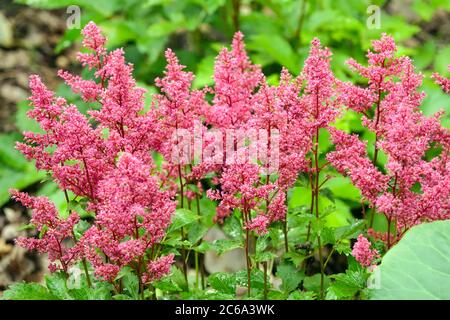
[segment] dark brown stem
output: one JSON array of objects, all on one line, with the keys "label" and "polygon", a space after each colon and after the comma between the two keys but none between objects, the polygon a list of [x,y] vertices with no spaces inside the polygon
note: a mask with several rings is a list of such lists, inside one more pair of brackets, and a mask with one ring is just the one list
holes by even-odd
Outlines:
[{"label": "dark brown stem", "polygon": [[[311,161],[311,169],[310,167],[311,172],[309,176],[310,185],[311,189],[311,195],[310,212],[311,216],[314,212],[315,194],[315,189],[313,175],[313,161]],[[306,242],[308,242],[310,238],[311,234],[311,229],[312,221],[310,220],[308,224],[308,226]],[[314,139],[313,137],[313,141],[314,143]]]},{"label": "dark brown stem", "polygon": [[387,230],[388,228],[387,233],[387,249],[390,249],[391,245],[391,235],[390,237],[391,231],[391,225],[392,219],[389,217],[387,217]]},{"label": "dark brown stem", "polygon": [[284,241],[285,253],[289,252],[288,238],[287,225],[287,216],[286,216],[284,221],[283,222],[283,227]]},{"label": "dark brown stem", "polygon": [[[139,292],[142,300],[144,300],[144,285],[142,281],[142,266],[143,262],[142,257],[143,256],[139,257],[137,267],[137,272],[139,287]],[[138,239],[139,239],[139,229],[137,219],[137,217],[136,216],[134,220],[135,234],[135,238]]]},{"label": "dark brown stem", "polygon": [[[380,110],[381,100],[381,93],[382,95],[381,85],[384,79],[381,75],[378,82],[378,95],[376,105],[375,114],[376,112],[375,118],[376,116],[374,131],[375,129],[374,155],[373,164],[376,166],[377,163],[378,151],[377,143],[379,139],[377,129],[378,131],[378,125],[380,120],[381,108]],[[385,60],[383,60],[382,65],[383,68],[385,65]]]}]

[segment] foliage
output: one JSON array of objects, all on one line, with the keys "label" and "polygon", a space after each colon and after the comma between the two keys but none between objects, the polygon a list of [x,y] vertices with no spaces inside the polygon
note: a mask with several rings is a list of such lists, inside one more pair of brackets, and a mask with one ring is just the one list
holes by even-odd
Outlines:
[{"label": "foliage", "polygon": [[[38,152],[40,141],[29,136],[20,149],[53,179],[39,184],[38,194],[48,196],[49,200],[30,200],[24,194],[14,193],[16,198],[33,210],[33,218],[39,234],[36,239],[20,240],[18,244],[50,254],[53,274],[46,277],[45,285],[17,283],[4,293],[3,299],[299,299],[363,299],[368,298],[367,281],[379,255],[385,255],[379,268],[386,275],[381,291],[374,291],[374,298],[394,298],[392,276],[405,268],[394,253],[406,255],[417,231],[429,224],[400,232],[392,249],[389,235],[394,227],[381,216],[378,203],[367,206],[363,201],[376,199],[380,190],[369,196],[364,187],[371,184],[376,172],[384,174],[391,169],[388,156],[381,151],[363,187],[357,183],[362,174],[354,168],[365,167],[375,158],[371,148],[378,140],[366,127],[367,121],[348,101],[340,100],[343,80],[366,88],[363,78],[350,72],[344,61],[349,57],[362,62],[371,40],[388,31],[400,44],[420,33],[420,27],[382,11],[381,29],[366,28],[367,4],[363,1],[238,1],[241,10],[235,12],[231,1],[107,1],[86,1],[20,0],[16,1],[48,10],[78,4],[82,10],[82,24],[95,19],[108,38],[109,57],[100,44],[88,47],[101,55],[81,56],[80,61],[89,67],[82,72],[83,79],[60,73],[75,93],[62,86],[56,92],[78,107],[67,114],[87,140],[82,142],[92,157],[87,162],[75,152],[50,166],[36,154],[55,151],[44,148]],[[285,172],[270,176],[261,175],[262,165],[201,166],[176,165],[168,161],[174,149],[171,137],[181,129],[192,130],[192,119],[201,119],[203,128],[240,129],[250,125],[269,130],[278,119],[292,119],[292,126],[276,123],[288,145],[282,148]],[[423,85],[410,91],[424,90],[429,94],[420,106],[425,116],[431,116],[450,100],[429,78],[432,68],[446,77],[448,46],[430,38],[424,45],[399,45],[399,53],[410,55],[425,77]],[[46,178],[44,171],[37,172],[12,147],[17,135],[2,135],[0,184],[2,205],[8,201],[7,188],[24,189]],[[58,139],[56,149],[65,144],[71,148],[79,142],[72,141],[65,106],[52,125],[63,127],[60,133],[42,129],[25,115],[29,108],[25,103],[19,106],[15,125],[21,130],[50,134],[48,139]],[[220,255],[233,250],[246,251],[246,270],[205,274],[202,257],[211,250]],[[356,134],[363,144],[351,143],[367,153],[366,160],[347,154],[345,166],[326,157],[340,152],[336,131]],[[429,21],[438,7],[450,10],[446,1],[435,1],[425,9],[424,1],[416,0],[412,8],[422,22]],[[37,78],[32,78],[33,103],[45,111],[49,104],[39,106],[47,90]],[[56,49],[59,53],[80,40],[79,30],[68,29]],[[70,287],[70,268],[74,264],[83,270],[78,288]],[[234,34],[231,50],[220,49],[238,29],[244,31],[251,62],[243,48],[242,34]],[[220,228],[227,238],[209,242],[204,238],[210,228]],[[430,148],[423,160],[426,166],[448,150]],[[346,271],[333,274],[330,267],[336,257],[348,262]],[[84,176],[89,167],[94,169],[94,189],[89,180],[75,184],[74,177]],[[449,114],[444,115],[434,126],[448,136]],[[120,222],[131,225],[127,211],[132,213],[136,227],[123,234]],[[443,219],[448,213],[444,198],[436,210],[444,212],[429,219]],[[167,63],[163,78],[152,81],[163,72],[165,61],[162,53],[167,46],[174,48],[165,52]],[[115,49],[123,46],[134,71],[124,62],[121,51]],[[416,273],[419,262],[411,262],[411,272],[403,273],[404,278]],[[45,128],[48,120],[35,112],[34,118]],[[53,213],[50,222],[39,222],[37,216]],[[85,29],[84,38],[99,37],[94,31]],[[445,246],[444,239],[434,235],[427,238]],[[58,253],[54,246],[64,241],[65,251]],[[136,243],[145,239],[150,241],[143,250]],[[130,190],[113,187],[125,185],[140,186]],[[369,226],[378,231],[369,230],[370,242],[363,237]],[[430,250],[424,246],[420,258],[426,258]],[[359,263],[352,256],[352,244],[360,234],[353,252]],[[146,140],[146,150],[140,149],[140,139]],[[402,297],[412,296],[409,291],[398,293]],[[422,195],[415,184],[411,192]],[[99,155],[108,149],[108,160]],[[185,71],[178,56],[192,73]],[[320,112],[312,112],[312,101]],[[149,89],[144,95],[137,86]],[[329,51],[322,46],[332,47],[333,60]],[[118,114],[128,122],[120,124]],[[227,121],[237,114],[239,121]],[[272,108],[272,103],[288,110]],[[220,104],[229,100],[228,109]]]},{"label": "foliage", "polygon": [[449,265],[448,261],[449,253],[449,236],[450,221],[437,221],[430,223],[425,223],[414,227],[404,235],[401,241],[384,256],[378,270],[373,274],[371,282],[373,286],[370,297],[377,300],[382,299],[390,299],[400,300],[405,299],[444,300],[450,297],[449,285],[450,281],[449,274]]}]

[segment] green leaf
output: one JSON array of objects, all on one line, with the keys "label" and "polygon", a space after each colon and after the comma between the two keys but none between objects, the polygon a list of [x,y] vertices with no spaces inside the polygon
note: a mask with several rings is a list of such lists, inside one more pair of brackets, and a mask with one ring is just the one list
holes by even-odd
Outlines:
[{"label": "green leaf", "polygon": [[289,295],[288,300],[315,300],[316,298],[316,293],[311,291],[303,292],[305,291],[294,291]]},{"label": "green leaf", "polygon": [[364,270],[352,271],[347,270],[347,272],[334,275],[330,276],[335,279],[335,280],[329,288],[328,287],[327,298],[333,299],[337,299],[352,298],[361,290],[366,286],[367,276],[367,272]]},{"label": "green leaf", "polygon": [[259,34],[253,37],[252,37],[248,44],[248,47],[255,50],[259,52],[263,55],[268,57],[272,60],[284,66],[289,70],[294,73],[298,73],[300,69],[300,65],[298,57],[294,52],[288,41],[277,34]]},{"label": "green leaf", "polygon": [[20,135],[12,134],[0,134],[0,206],[2,206],[10,199],[9,192],[10,188],[21,190],[39,181],[45,177],[45,172],[37,172],[32,162],[27,162],[25,158],[15,148],[15,142],[21,139]]},{"label": "green leaf", "polygon": [[341,227],[335,229],[335,237],[336,241],[346,239],[356,238],[360,230],[364,227],[365,221],[363,220],[355,220],[354,222],[349,225]]},{"label": "green leaf", "polygon": [[371,277],[370,282],[376,285],[371,291],[371,299],[450,299],[450,220],[438,221],[430,223],[425,223],[415,226],[406,233],[399,243],[389,250],[383,258],[381,264]]},{"label": "green leaf", "polygon": [[39,238],[42,238],[48,230],[48,226],[47,225],[43,225],[41,229],[39,234]]},{"label": "green leaf", "polygon": [[182,208],[180,208],[175,211],[175,214],[172,220],[172,224],[169,228],[169,233],[179,229],[196,221],[200,218],[199,216],[195,214],[190,210]]},{"label": "green leaf", "polygon": [[122,279],[123,289],[124,287],[124,293],[126,293],[133,299],[138,300],[139,298],[139,280],[137,276],[132,270],[132,269],[128,267],[124,267],[126,268],[121,269],[116,279]]},{"label": "green leaf", "polygon": [[45,282],[48,289],[51,294],[62,300],[72,299],[71,295],[70,295],[67,287],[65,275],[61,272],[60,272],[49,275],[45,275]]},{"label": "green leaf", "polygon": [[[261,270],[257,269],[253,269],[252,268],[250,277],[251,283],[251,288],[254,289],[263,289],[264,287],[264,274]],[[237,285],[245,287],[247,287],[248,283],[247,276],[247,271],[245,270],[240,270],[235,273]]]},{"label": "green leaf", "polygon": [[241,222],[236,216],[232,215],[227,219],[225,221],[222,228],[225,233],[231,238],[236,239],[243,239],[243,230]]},{"label": "green leaf", "polygon": [[296,289],[300,283],[305,277],[304,271],[299,270],[292,264],[286,262],[278,266],[276,275],[282,279],[281,289],[287,292],[290,292]]},{"label": "green leaf", "polygon": [[297,267],[299,267],[301,263],[305,260],[306,257],[305,254],[300,253],[292,251],[289,251],[283,255],[284,258],[290,261]]},{"label": "green leaf", "polygon": [[113,285],[111,283],[105,282],[97,282],[92,289],[89,289],[88,294],[88,299],[91,300],[111,300],[112,298],[111,293],[113,289]]},{"label": "green leaf", "polygon": [[[309,291],[319,292],[320,291],[320,287],[321,275],[319,274],[315,274],[315,275],[308,277],[305,278],[303,284],[304,288],[308,290]],[[324,286],[323,284],[324,291],[326,290],[330,283],[329,279],[326,275],[324,278]]]},{"label": "green leaf", "polygon": [[446,76],[449,72],[447,68],[449,64],[448,58],[450,55],[450,45],[447,45],[438,52],[435,59],[434,69],[438,72]]},{"label": "green leaf", "polygon": [[258,252],[255,254],[254,261],[259,262],[270,261],[277,258],[278,257],[276,253],[265,251],[263,252]]},{"label": "green leaf", "polygon": [[170,276],[165,276],[161,279],[153,282],[153,286],[158,289],[162,291],[171,292],[177,292],[182,291],[182,290],[178,284],[173,281],[171,276],[169,275]]},{"label": "green leaf", "polygon": [[208,228],[202,224],[200,223],[190,224],[188,231],[188,239],[192,244],[196,244],[199,240],[201,240],[208,231]]},{"label": "green leaf", "polygon": [[19,231],[30,230],[34,230],[36,227],[32,224],[28,223],[30,224],[25,224],[19,227],[18,230]]},{"label": "green leaf", "polygon": [[331,201],[333,203],[335,203],[335,199],[332,191],[328,188],[322,188],[319,190],[319,194],[325,197]]},{"label": "green leaf", "polygon": [[237,248],[241,248],[244,246],[243,245],[242,241],[234,239],[218,239],[213,242],[213,244],[214,250],[220,255],[228,251],[230,251]]},{"label": "green leaf", "polygon": [[236,292],[236,278],[234,274],[223,272],[218,272],[213,274],[212,274],[208,277],[208,281],[213,289],[214,289],[221,293],[229,294],[234,295]]},{"label": "green leaf", "polygon": [[4,291],[3,294],[2,299],[7,300],[58,300],[58,298],[49,292],[46,287],[36,283],[28,283],[22,282],[24,283],[17,283],[10,286],[8,290]]}]

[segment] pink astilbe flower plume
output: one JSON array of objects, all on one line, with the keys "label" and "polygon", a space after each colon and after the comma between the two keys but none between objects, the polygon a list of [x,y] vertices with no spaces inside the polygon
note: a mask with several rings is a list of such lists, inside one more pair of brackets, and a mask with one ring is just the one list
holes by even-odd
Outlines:
[{"label": "pink astilbe flower plume", "polygon": [[334,100],[336,80],[331,70],[330,61],[332,54],[328,48],[322,48],[319,40],[316,37],[311,43],[311,47],[309,55],[305,61],[305,65],[302,74],[306,84],[302,98],[302,102],[307,106],[306,111],[308,115],[310,129],[314,132],[320,128],[324,128],[334,121],[339,113],[339,104]]},{"label": "pink astilbe flower plume", "polygon": [[[382,236],[388,247],[400,239],[404,232],[416,224],[423,222],[450,218],[449,204],[450,190],[448,182],[449,172],[449,130],[442,127],[439,122],[440,113],[428,119],[418,110],[425,95],[417,90],[422,82],[422,75],[415,73],[411,60],[406,57],[396,57],[396,45],[391,37],[383,35],[381,39],[373,42],[374,52],[369,51],[368,55],[369,67],[363,67],[352,60],[348,63],[368,80],[368,88],[362,89],[350,84],[345,84],[341,101],[350,108],[363,114],[362,120],[364,125],[376,135],[372,161],[366,156],[366,143],[360,142],[357,137],[337,130],[331,130],[332,138],[336,146],[336,150],[328,154],[327,158],[339,172],[349,176],[375,211],[385,215],[389,227],[395,224],[397,231],[392,235]],[[380,149],[387,157],[384,175],[375,166]],[[432,148],[441,148],[441,153],[429,160],[426,152]],[[362,90],[371,97],[366,105],[361,104],[365,99],[361,97]],[[374,108],[374,116],[370,118],[369,113]]]},{"label": "pink astilbe flower plume", "polygon": [[[65,219],[60,217],[53,203],[51,203],[47,197],[32,197],[25,193],[19,192],[16,190],[10,190],[13,199],[20,202],[23,205],[32,210],[32,217],[30,223],[36,227],[36,230],[42,234],[40,239],[19,237],[16,241],[17,244],[29,250],[35,250],[41,253],[47,253],[50,261],[49,269],[53,272],[59,270],[67,271],[80,257],[79,248],[74,245],[74,238],[73,228],[79,222],[79,217],[77,213],[72,213]],[[67,245],[69,239],[72,239],[72,246]]]},{"label": "pink astilbe flower plume", "polygon": [[363,196],[366,200],[374,202],[377,199],[378,195],[386,190],[388,186],[388,178],[383,175],[373,164],[367,156],[366,147],[366,143],[359,140],[357,135],[349,135],[342,131],[330,127],[330,130],[332,142],[336,145],[336,150],[328,154],[327,158],[334,166],[338,171],[350,176],[354,185],[361,190]]},{"label": "pink astilbe flower plume", "polygon": [[[447,93],[450,94],[450,79],[442,76],[437,73],[433,73],[432,77],[434,78],[437,84],[441,86],[442,90]],[[450,66],[449,64],[448,69],[450,72]]]},{"label": "pink astilbe flower plume", "polygon": [[[157,104],[155,111],[160,127],[161,152],[168,161],[174,164],[186,164],[193,161],[193,142],[190,138],[184,146],[181,140],[188,134],[193,135],[196,124],[201,135],[205,129],[201,122],[201,118],[208,106],[205,98],[206,90],[192,90],[191,88],[194,75],[190,72],[184,71],[185,67],[179,63],[178,59],[172,50],[168,49],[165,53],[167,64],[164,77],[155,79],[156,86],[160,88],[162,93],[155,95],[155,100]],[[188,154],[182,153],[187,146]]]},{"label": "pink astilbe flower plume", "polygon": [[369,240],[362,235],[360,234],[357,239],[357,241],[354,245],[352,252],[352,256],[356,257],[355,258],[362,266],[367,267],[371,266],[374,262],[375,259],[379,257],[379,252],[375,249],[371,249],[371,244]]},{"label": "pink astilbe flower plume", "polygon": [[[141,281],[158,278],[169,268],[174,258],[162,258],[149,252],[164,236],[176,204],[173,200],[173,192],[160,190],[162,184],[157,174],[152,159],[152,152],[161,150],[161,138],[155,134],[160,130],[155,112],[144,112],[144,90],[137,87],[132,75],[133,67],[125,61],[122,48],[108,53],[105,47],[106,40],[92,21],[83,30],[83,46],[91,52],[78,54],[78,59],[83,65],[95,71],[94,79],[86,80],[62,70],[60,75],[76,94],[97,108],[88,110],[87,115],[80,113],[75,105],[67,104],[65,99],[57,97],[47,89],[38,76],[30,76],[30,86],[32,93],[30,100],[33,107],[27,114],[39,123],[43,133],[24,132],[24,143],[18,143],[17,147],[30,160],[35,159],[37,169],[48,171],[70,202],[68,190],[73,192],[77,198],[85,198],[87,203],[84,209],[94,215],[92,226],[78,239],[73,238],[72,230],[79,220],[79,215],[71,211],[67,220],[59,219],[57,209],[44,198],[34,198],[14,191],[13,196],[34,211],[32,222],[39,230],[46,229],[41,239],[20,239],[19,243],[29,248],[48,253],[51,261],[60,261],[65,272],[69,265],[84,258],[91,263],[97,276],[112,282],[122,267],[127,266],[134,268]],[[75,244],[72,248],[60,247],[62,240],[71,238]],[[147,270],[147,266],[152,266],[153,260],[158,266]],[[52,271],[57,268],[52,264]]]},{"label": "pink astilbe flower plume", "polygon": [[238,32],[233,36],[232,49],[223,48],[217,57],[215,62],[214,73],[214,94],[213,105],[209,113],[207,113],[207,122],[219,128],[239,128],[249,120],[251,116],[252,104],[252,95],[254,91],[260,83],[263,77],[260,67],[251,63],[246,53],[242,33]]},{"label": "pink astilbe flower plume", "polygon": [[[165,234],[165,229],[169,226],[175,206],[168,192],[160,191],[158,179],[150,175],[151,166],[145,165],[141,161],[130,154],[124,153],[118,161],[117,168],[99,184],[99,199],[95,207],[97,214],[96,222],[81,240],[86,252],[87,259],[99,270],[99,275],[109,280],[114,279],[121,267],[127,265],[132,261],[141,259],[147,249],[159,242]],[[97,250],[108,258],[109,262],[104,262]]]}]

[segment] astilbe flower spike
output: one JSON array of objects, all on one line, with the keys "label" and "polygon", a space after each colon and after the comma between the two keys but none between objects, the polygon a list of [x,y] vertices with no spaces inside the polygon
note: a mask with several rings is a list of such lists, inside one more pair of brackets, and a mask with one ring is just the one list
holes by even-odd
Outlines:
[{"label": "astilbe flower spike", "polygon": [[[60,75],[76,94],[80,95],[83,100],[97,107],[88,111],[86,115],[80,113],[77,108],[47,89],[38,76],[30,76],[31,102],[33,108],[28,112],[29,116],[37,121],[44,133],[25,132],[25,143],[18,143],[17,148],[25,154],[27,158],[36,160],[36,168],[49,172],[69,200],[69,190],[78,198],[84,198],[88,201],[85,210],[93,214],[94,218],[92,225],[79,239],[75,239],[73,230],[79,219],[78,213],[71,211],[67,220],[59,218],[56,208],[46,198],[33,198],[21,193],[13,192],[14,197],[33,210],[32,223],[40,230],[45,229],[41,239],[20,239],[18,243],[29,248],[48,253],[51,261],[59,260],[63,270],[67,271],[68,266],[81,259],[86,259],[94,266],[96,276],[112,282],[122,267],[131,266],[137,273],[140,283],[157,279],[169,271],[174,256],[159,257],[150,250],[162,239],[169,224],[176,205],[173,199],[174,193],[169,190],[160,190],[162,184],[155,172],[151,153],[162,149],[155,112],[144,112],[144,90],[137,87],[132,75],[133,66],[125,62],[123,49],[119,49],[109,52],[105,49],[106,39],[95,24],[91,22],[83,30],[83,46],[90,51],[77,56],[82,65],[94,71],[94,80],[86,80],[62,70]],[[59,247],[64,239],[71,239],[75,242],[71,248]],[[57,267],[52,262],[51,269],[55,271]]]},{"label": "astilbe flower spike", "polygon": [[[435,73],[432,75],[432,79],[433,77],[438,85],[439,84],[444,92],[450,94],[450,79],[446,78],[442,76],[437,73]],[[450,66],[449,64],[448,69],[450,72]]]},{"label": "astilbe flower spike", "polygon": [[357,239],[357,241],[354,245],[352,252],[352,256],[356,257],[355,258],[362,266],[367,267],[371,266],[374,262],[375,259],[379,257],[379,252],[375,249],[371,249],[371,244],[369,240],[362,235],[360,234]]},{"label": "astilbe flower spike", "polygon": [[[40,253],[47,253],[50,261],[49,269],[53,272],[59,270],[67,271],[80,257],[80,251],[78,246],[74,245],[74,240],[73,228],[79,222],[79,217],[77,213],[73,212],[65,219],[60,217],[56,208],[46,197],[32,197],[25,193],[20,192],[16,190],[10,190],[13,199],[20,202],[23,205],[32,210],[32,217],[30,223],[35,226],[37,231],[43,235],[38,239],[21,237],[15,240],[17,244],[30,250],[35,250]],[[72,245],[69,247],[67,243],[72,239]]]},{"label": "astilbe flower spike", "polygon": [[[159,242],[162,238],[171,220],[171,215],[175,208],[174,202],[170,200],[171,194],[159,190],[159,181],[154,177],[150,175],[150,167],[137,158],[125,152],[118,161],[117,168],[109,176],[102,180],[99,186],[99,199],[94,209],[97,213],[96,224],[89,229],[80,241],[84,248],[88,259],[96,269],[98,274],[108,280],[114,279],[121,267],[128,265],[131,261],[137,261],[141,265],[144,261],[145,251]],[[102,255],[98,254],[97,249],[101,249]],[[103,255],[110,261],[104,262]]]},{"label": "astilbe flower spike", "polygon": [[246,53],[242,33],[238,32],[233,36],[232,49],[223,48],[216,59],[214,69],[214,94],[213,105],[207,115],[206,122],[220,128],[232,128],[236,129],[247,123],[251,116],[252,104],[252,96],[254,91],[261,82],[263,76],[259,66],[252,64]]},{"label": "astilbe flower spike", "polygon": [[[359,141],[357,136],[348,134],[338,130],[330,130],[332,138],[337,150],[328,154],[327,158],[339,172],[350,177],[355,186],[359,188],[373,210],[386,216],[388,224],[388,234],[384,238],[388,248],[399,239],[409,228],[418,223],[449,218],[450,189],[449,180],[449,130],[442,127],[439,122],[440,113],[429,119],[418,110],[425,95],[417,90],[422,80],[421,74],[416,74],[410,60],[406,57],[396,57],[396,47],[393,38],[383,35],[381,39],[373,42],[375,52],[368,52],[369,66],[364,67],[351,60],[349,64],[368,80],[369,86],[366,90],[346,84],[341,97],[347,106],[363,114],[363,122],[376,136],[372,161],[367,156],[365,143]],[[387,155],[386,173],[381,173],[376,166],[379,149]],[[354,102],[360,98],[362,89],[375,98],[366,100],[366,105],[363,109],[360,103],[356,109]],[[441,148],[440,154],[427,161],[427,151],[433,148]],[[370,119],[369,114],[373,104],[375,116]],[[391,237],[390,228],[395,225],[396,232]],[[420,186],[419,192],[416,186]]]}]

